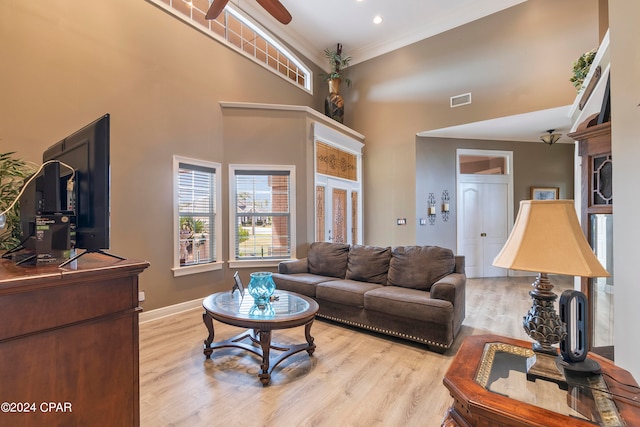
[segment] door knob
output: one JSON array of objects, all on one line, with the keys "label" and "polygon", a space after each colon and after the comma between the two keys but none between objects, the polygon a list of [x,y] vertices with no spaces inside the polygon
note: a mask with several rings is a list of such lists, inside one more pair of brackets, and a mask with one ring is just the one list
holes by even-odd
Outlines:
[{"label": "door knob", "polygon": [[481,233],[481,237],[486,237],[486,233]]}]

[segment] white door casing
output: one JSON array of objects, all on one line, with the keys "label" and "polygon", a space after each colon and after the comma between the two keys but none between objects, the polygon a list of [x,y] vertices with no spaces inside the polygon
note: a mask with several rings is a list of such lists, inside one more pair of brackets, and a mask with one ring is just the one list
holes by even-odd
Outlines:
[{"label": "white door casing", "polygon": [[[354,244],[352,243],[362,244],[363,236],[363,217],[362,210],[363,206],[362,187],[362,152],[363,144],[342,133],[315,122],[313,127],[314,137],[314,187],[316,192],[315,201],[315,221],[316,229],[314,234],[318,241],[323,234],[325,241],[331,242],[336,241],[335,236],[336,232],[334,224],[342,221],[344,231],[339,239],[345,243]],[[318,155],[316,151],[317,143],[325,144],[338,149],[355,157],[355,163],[356,173],[354,179],[346,179],[321,173],[318,172]],[[345,206],[334,206],[334,193],[342,191],[346,192]],[[319,200],[318,187],[324,188],[322,200]],[[320,215],[324,215],[323,228],[318,224]],[[342,215],[344,218],[335,218],[336,214]]]},{"label": "white door casing", "polygon": [[504,174],[460,174],[460,161],[457,162],[457,179],[458,183],[457,200],[458,209],[457,228],[457,252],[465,257],[465,268],[468,277],[498,277],[507,275],[507,270],[492,266],[493,260],[502,248],[507,239],[512,226],[513,218],[513,193],[512,152],[489,150],[461,150],[457,151],[458,160],[461,155],[504,156],[507,166]]}]

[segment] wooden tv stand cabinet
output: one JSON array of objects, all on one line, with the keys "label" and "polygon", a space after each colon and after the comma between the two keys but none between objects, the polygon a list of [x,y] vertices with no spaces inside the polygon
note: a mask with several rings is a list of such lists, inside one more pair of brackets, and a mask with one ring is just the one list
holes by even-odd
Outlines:
[{"label": "wooden tv stand cabinet", "polygon": [[138,275],[150,265],[146,261],[119,260],[101,255],[87,254],[70,266],[62,268],[46,265],[16,266],[11,260],[0,260],[0,405],[0,425],[25,426],[61,426],[65,425],[100,426],[139,426],[139,351],[138,316],[141,309],[138,304]]}]

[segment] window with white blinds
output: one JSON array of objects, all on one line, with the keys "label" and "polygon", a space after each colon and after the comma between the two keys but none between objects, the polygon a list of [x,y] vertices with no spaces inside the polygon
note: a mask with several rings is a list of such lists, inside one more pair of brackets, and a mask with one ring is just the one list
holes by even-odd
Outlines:
[{"label": "window with white blinds", "polygon": [[288,259],[292,257],[292,247],[294,223],[294,212],[292,200],[294,177],[294,167],[274,167],[238,166],[230,165],[231,191],[231,204],[230,211],[233,215],[232,234],[230,240],[234,246],[231,251],[236,261],[244,260],[251,261],[261,260],[266,261]]},{"label": "window with white blinds", "polygon": [[176,268],[183,268],[214,263],[218,260],[218,244],[219,236],[217,210],[219,203],[219,184],[217,174],[220,168],[220,164],[176,157],[174,161],[176,170],[175,183],[176,190],[177,208],[175,220],[177,258],[174,263]]}]

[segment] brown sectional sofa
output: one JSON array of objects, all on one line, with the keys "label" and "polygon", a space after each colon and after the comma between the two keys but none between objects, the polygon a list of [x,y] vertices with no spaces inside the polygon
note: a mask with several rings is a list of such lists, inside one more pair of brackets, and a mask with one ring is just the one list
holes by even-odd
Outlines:
[{"label": "brown sectional sofa", "polygon": [[319,303],[319,317],[426,344],[432,351],[445,352],[452,344],[460,329],[465,316],[465,294],[466,278],[464,270],[464,256],[455,256],[451,250],[434,246],[408,246],[382,247],[315,242],[310,246],[307,258],[282,262],[273,277],[278,289],[291,291],[312,297]]}]

